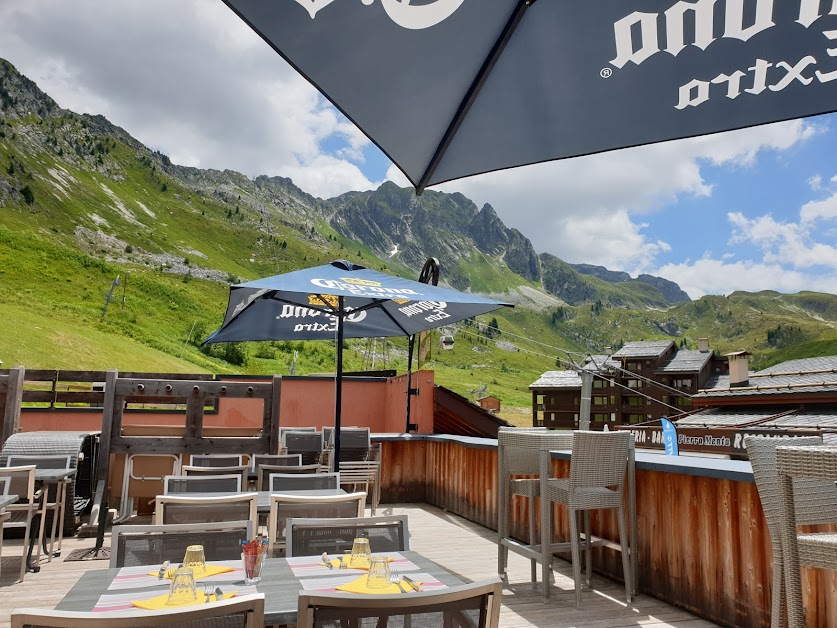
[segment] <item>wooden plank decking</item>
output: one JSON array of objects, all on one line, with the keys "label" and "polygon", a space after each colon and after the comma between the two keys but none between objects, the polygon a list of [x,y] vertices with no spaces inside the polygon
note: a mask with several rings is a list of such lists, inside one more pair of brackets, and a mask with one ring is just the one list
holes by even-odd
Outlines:
[{"label": "wooden plank decking", "polygon": [[[625,603],[623,585],[594,575],[593,590],[585,589],[582,610],[575,609],[571,566],[563,561],[556,561],[555,584],[550,602],[543,603],[539,587],[534,589],[529,580],[529,561],[511,553],[509,564],[509,582],[504,590],[501,626],[510,628],[529,627],[603,627],[642,626],[646,628],[705,628],[713,624],[648,596],[640,595],[629,605]],[[428,504],[394,505],[388,504],[379,508],[378,514],[409,514],[410,549],[417,551],[467,580],[477,580],[496,576],[497,554],[495,532]],[[3,545],[2,572],[0,579],[0,628],[7,628],[11,610],[22,606],[53,608],[86,570],[107,568],[107,560],[64,562],[62,557],[43,564],[39,574],[28,573],[23,583],[15,584],[19,568],[20,540],[6,540]],[[93,548],[95,538],[71,538],[64,541],[63,556],[78,548]]]}]

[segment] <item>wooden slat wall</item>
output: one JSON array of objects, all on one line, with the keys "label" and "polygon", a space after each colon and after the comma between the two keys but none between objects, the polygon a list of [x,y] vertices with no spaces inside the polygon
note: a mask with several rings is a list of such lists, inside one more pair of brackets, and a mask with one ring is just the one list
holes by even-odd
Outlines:
[{"label": "wooden slat wall", "polygon": [[[770,625],[772,562],[771,544],[755,484],[753,483],[643,470],[637,471],[638,553],[639,590],[724,626],[765,627]],[[384,477],[382,502],[424,501],[496,530],[497,450],[470,447],[450,442],[383,442]],[[805,569],[801,575],[809,625],[837,628],[837,573]],[[594,550],[594,570],[619,582],[623,579],[620,553],[604,547]],[[520,539],[528,539],[528,506],[523,498],[513,498],[511,534]],[[615,513],[603,511],[592,516],[593,534],[618,541]],[[556,508],[556,540],[566,540],[567,521],[565,508]],[[555,474],[569,475],[568,461],[554,461]],[[418,483],[423,456],[426,475],[424,492]]]}]

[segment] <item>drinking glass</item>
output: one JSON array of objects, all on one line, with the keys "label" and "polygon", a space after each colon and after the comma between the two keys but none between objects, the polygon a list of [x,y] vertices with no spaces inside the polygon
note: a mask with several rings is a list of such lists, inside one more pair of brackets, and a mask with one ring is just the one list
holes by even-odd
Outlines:
[{"label": "drinking glass", "polygon": [[370,560],[367,582],[367,586],[372,589],[381,589],[390,586],[390,570],[388,557],[382,556],[373,556]]},{"label": "drinking glass", "polygon": [[203,545],[191,545],[186,548],[186,552],[183,561],[183,567],[193,569],[196,578],[205,575],[206,571],[206,565],[204,549]]},{"label": "drinking glass", "polygon": [[258,553],[241,553],[244,575],[245,573],[244,584],[249,585],[254,585],[260,582],[262,578],[261,576],[264,562],[267,552],[263,551]]},{"label": "drinking glass", "polygon": [[166,602],[166,606],[179,606],[193,603],[197,600],[194,573],[191,568],[178,568],[174,572],[168,598]]},{"label": "drinking glass", "polygon": [[353,542],[349,567],[354,568],[362,568],[368,566],[371,556],[371,552],[368,538],[355,538]]}]

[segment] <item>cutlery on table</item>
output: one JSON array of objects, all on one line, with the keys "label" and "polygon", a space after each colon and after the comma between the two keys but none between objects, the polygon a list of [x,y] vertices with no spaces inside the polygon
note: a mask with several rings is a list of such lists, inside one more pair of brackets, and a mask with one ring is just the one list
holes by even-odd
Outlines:
[{"label": "cutlery on table", "polygon": [[[204,587],[205,603],[209,603],[210,601],[210,596],[213,594],[212,585],[205,585]],[[217,600],[217,595],[216,597],[216,602]]]},{"label": "cutlery on table", "polygon": [[348,569],[347,555],[342,555],[340,559],[339,567],[338,568],[342,570]]},{"label": "cutlery on table", "polygon": [[164,578],[168,570],[170,563],[167,559],[166,561],[164,561],[158,573],[158,579],[161,580]]},{"label": "cutlery on table", "polygon": [[422,585],[414,581],[410,578],[406,576],[403,576],[402,578],[404,582],[405,582],[412,588],[416,591],[421,591],[422,589]]},{"label": "cutlery on table", "polygon": [[220,587],[216,587],[215,592],[215,597],[216,601],[221,601],[224,599],[224,595]]},{"label": "cutlery on table", "polygon": [[404,587],[401,583],[401,577],[397,570],[391,568],[390,571],[389,580],[391,584],[395,584],[398,586],[402,593],[408,593]]},{"label": "cutlery on table", "polygon": [[323,552],[322,556],[322,560],[329,570],[333,570],[334,566],[331,564],[331,560],[328,555],[327,552]]}]

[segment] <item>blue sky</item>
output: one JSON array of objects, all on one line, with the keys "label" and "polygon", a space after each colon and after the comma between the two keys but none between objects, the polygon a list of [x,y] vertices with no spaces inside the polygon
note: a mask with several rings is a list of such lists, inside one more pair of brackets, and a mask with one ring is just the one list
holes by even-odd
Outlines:
[{"label": "blue sky", "polygon": [[[549,252],[570,262],[597,264],[636,274],[644,271],[676,281],[693,297],[743,290],[816,291],[837,293],[837,116],[821,117],[505,171],[446,184],[436,189],[461,192],[480,205],[490,202],[504,222],[530,238],[537,252]],[[261,174],[287,176],[307,192],[326,198],[351,190],[373,189],[387,179],[406,185],[406,181],[375,147],[218,0],[125,0],[103,3],[98,0],[27,0],[23,2],[0,1],[0,53],[67,109],[104,115],[146,144],[169,155],[174,162],[197,167],[239,170],[250,177]]]}]

